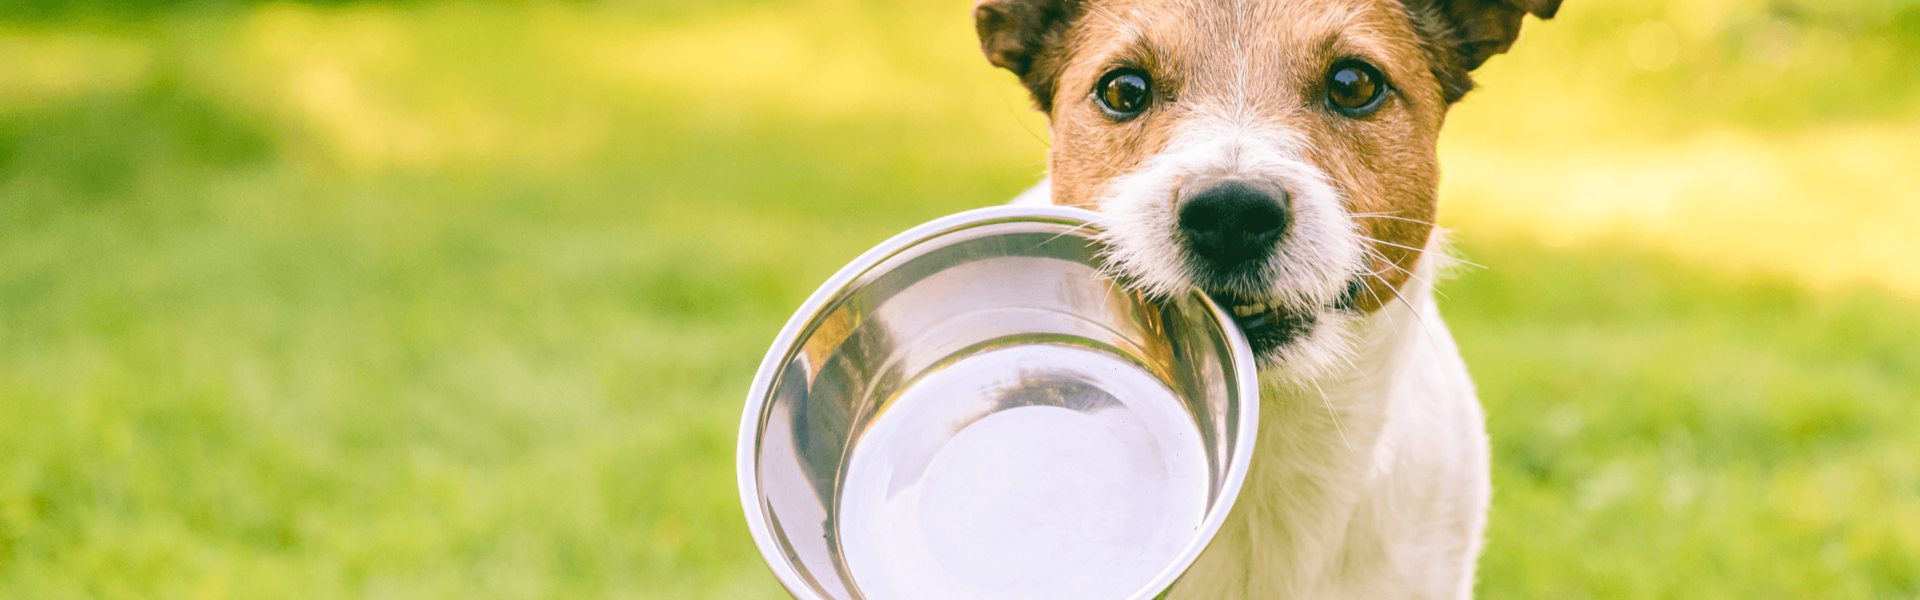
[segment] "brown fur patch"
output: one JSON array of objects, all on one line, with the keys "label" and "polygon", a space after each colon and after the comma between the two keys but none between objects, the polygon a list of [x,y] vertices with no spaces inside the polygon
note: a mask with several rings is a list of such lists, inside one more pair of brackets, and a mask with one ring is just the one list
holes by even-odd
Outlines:
[{"label": "brown fur patch", "polygon": [[[1358,304],[1364,311],[1378,310],[1406,282],[1432,231],[1437,212],[1437,137],[1449,106],[1472,87],[1466,73],[1513,43],[1523,14],[1550,16],[1560,0],[1307,0],[984,0],[976,10],[984,49],[994,63],[1018,73],[1050,120],[1054,143],[1049,160],[1056,204],[1096,208],[1116,179],[1136,170],[1164,150],[1185,124],[1205,117],[1250,120],[1298,135],[1307,161],[1326,174],[1368,242],[1371,276]],[[1360,119],[1338,114],[1325,101],[1325,82],[1332,65],[1347,59],[1363,59],[1383,72],[1392,88],[1381,109]],[[1146,113],[1122,123],[1108,117],[1093,101],[1093,88],[1103,75],[1123,66],[1150,74],[1156,99]]]}]

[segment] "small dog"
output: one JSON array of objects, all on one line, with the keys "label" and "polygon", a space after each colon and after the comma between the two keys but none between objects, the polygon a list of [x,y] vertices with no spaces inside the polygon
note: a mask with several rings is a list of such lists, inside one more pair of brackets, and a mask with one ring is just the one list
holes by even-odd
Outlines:
[{"label": "small dog", "polygon": [[1123,281],[1146,294],[1166,296],[1197,286],[1233,312],[1260,359],[1262,390],[1258,445],[1243,492],[1219,534],[1169,596],[1207,600],[1301,598],[1471,598],[1490,492],[1488,444],[1476,391],[1432,297],[1432,283],[1446,261],[1436,227],[1438,170],[1435,140],[1449,108],[1473,87],[1469,73],[1516,41],[1524,17],[1551,18],[1560,0],[981,0],[974,10],[977,32],[989,61],[1017,75],[1051,123],[1050,181],[1015,201],[1088,207],[1109,215],[1110,266]]}]

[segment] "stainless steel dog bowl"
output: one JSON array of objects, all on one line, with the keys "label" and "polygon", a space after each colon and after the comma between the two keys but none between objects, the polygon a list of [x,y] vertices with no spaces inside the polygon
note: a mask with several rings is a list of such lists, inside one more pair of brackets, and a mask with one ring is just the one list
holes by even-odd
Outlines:
[{"label": "stainless steel dog bowl", "polygon": [[1100,269],[1097,213],[1068,208],[998,207],[962,213],[915,228],[866,253],[824,284],[787,323],[760,366],[746,404],[738,451],[738,481],[748,525],[763,557],[788,592],[806,600],[1075,599],[1150,599],[1166,590],[1200,554],[1221,525],[1244,481],[1257,421],[1257,376],[1249,346],[1226,313],[1198,292],[1164,303],[1149,302],[1112,282]]}]

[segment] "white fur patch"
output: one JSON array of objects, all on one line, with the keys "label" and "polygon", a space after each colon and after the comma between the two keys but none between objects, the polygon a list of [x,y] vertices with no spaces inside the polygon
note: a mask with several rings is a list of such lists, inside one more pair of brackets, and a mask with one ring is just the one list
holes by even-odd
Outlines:
[{"label": "white fur patch", "polygon": [[1216,290],[1277,304],[1296,314],[1313,315],[1317,324],[1312,331],[1280,349],[1276,356],[1263,357],[1263,362],[1302,374],[1320,373],[1340,359],[1344,348],[1337,322],[1349,318],[1341,311],[1329,308],[1345,292],[1348,282],[1364,269],[1367,257],[1364,238],[1324,171],[1301,159],[1303,142],[1295,135],[1251,119],[1230,117],[1229,111],[1199,111],[1185,122],[1164,151],[1145,162],[1142,167],[1113,181],[1100,205],[1111,221],[1105,236],[1110,267],[1144,293],[1164,298],[1195,287],[1196,283],[1188,251],[1183,247],[1177,221],[1181,185],[1196,178],[1232,178],[1276,183],[1288,193],[1292,223],[1259,275]]}]

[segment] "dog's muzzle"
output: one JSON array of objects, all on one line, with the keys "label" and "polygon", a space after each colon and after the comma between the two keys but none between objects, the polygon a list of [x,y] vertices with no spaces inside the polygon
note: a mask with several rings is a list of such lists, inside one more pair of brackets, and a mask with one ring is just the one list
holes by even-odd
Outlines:
[{"label": "dog's muzzle", "polygon": [[1282,302],[1274,295],[1271,266],[1295,219],[1288,191],[1273,182],[1240,178],[1200,178],[1183,184],[1179,194],[1178,225],[1193,281],[1230,312],[1257,354],[1265,359],[1276,358],[1275,351],[1311,333],[1325,310],[1352,310],[1365,282],[1356,276],[1347,286],[1347,292],[1329,306],[1315,306],[1301,302]]}]

